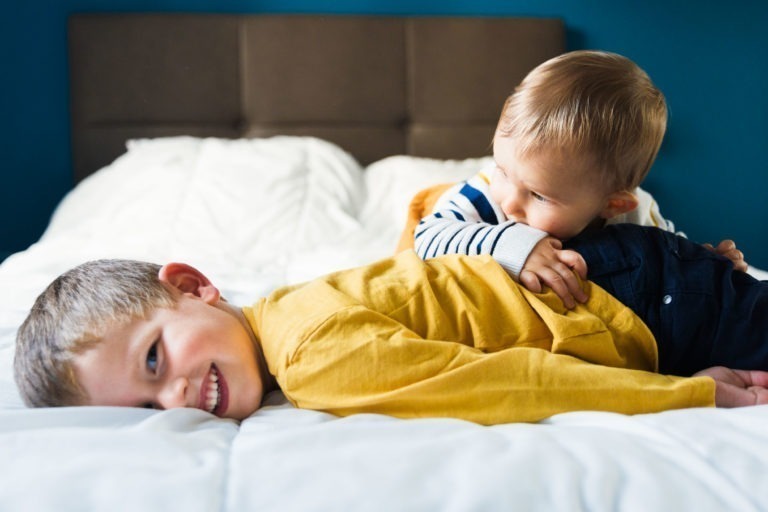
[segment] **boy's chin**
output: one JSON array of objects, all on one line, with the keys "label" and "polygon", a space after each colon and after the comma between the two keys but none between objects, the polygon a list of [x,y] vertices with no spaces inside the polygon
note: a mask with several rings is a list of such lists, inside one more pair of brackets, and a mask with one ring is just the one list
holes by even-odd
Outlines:
[{"label": "boy's chin", "polygon": [[238,408],[232,408],[226,411],[222,416],[222,417],[241,421],[247,419],[259,410],[262,405],[262,396],[259,396],[252,401],[253,403],[244,407]]},{"label": "boy's chin", "polygon": [[226,414],[222,417],[229,419],[232,419],[238,421],[242,421],[248,418],[258,411],[258,408],[248,413],[238,413]]}]

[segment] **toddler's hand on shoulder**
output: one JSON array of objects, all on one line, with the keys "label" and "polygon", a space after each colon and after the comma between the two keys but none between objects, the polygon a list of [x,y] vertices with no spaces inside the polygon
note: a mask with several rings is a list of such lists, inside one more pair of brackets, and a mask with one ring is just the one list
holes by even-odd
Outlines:
[{"label": "toddler's hand on shoulder", "polygon": [[536,293],[541,292],[544,286],[550,287],[569,309],[575,307],[576,302],[586,302],[588,298],[587,294],[582,289],[575,274],[586,280],[587,270],[585,261],[579,253],[571,250],[563,250],[561,241],[553,237],[547,237],[538,242],[528,257],[519,276],[519,281],[528,289]]},{"label": "toddler's hand on shoulder", "polygon": [[735,270],[746,272],[748,269],[748,265],[744,259],[743,253],[737,249],[734,241],[727,239],[722,241],[715,247],[708,243],[703,244],[707,249],[721,256],[728,258],[733,264]]}]

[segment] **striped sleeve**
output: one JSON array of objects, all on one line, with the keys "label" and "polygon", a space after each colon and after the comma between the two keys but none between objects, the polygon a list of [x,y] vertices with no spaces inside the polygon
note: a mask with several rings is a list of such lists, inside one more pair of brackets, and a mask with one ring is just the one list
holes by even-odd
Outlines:
[{"label": "striped sleeve", "polygon": [[490,197],[488,189],[488,181],[484,174],[479,174],[465,182],[461,182],[448,190],[438,201],[432,214],[422,219],[415,231],[414,248],[422,260],[449,254],[478,255],[483,254],[490,255],[504,267],[511,276],[517,278],[525,262],[533,248],[541,239],[547,236],[545,232],[506,219],[503,213]]}]

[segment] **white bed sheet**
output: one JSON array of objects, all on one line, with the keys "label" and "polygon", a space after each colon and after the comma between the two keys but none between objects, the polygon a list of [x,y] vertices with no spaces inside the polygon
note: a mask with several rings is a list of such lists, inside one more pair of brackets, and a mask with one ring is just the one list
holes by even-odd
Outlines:
[{"label": "white bed sheet", "polygon": [[83,260],[108,256],[187,261],[210,275],[232,302],[245,304],[278,285],[301,281],[335,269],[361,264],[392,253],[405,219],[407,203],[415,192],[432,183],[457,180],[476,172],[481,160],[443,161],[394,156],[363,169],[341,149],[317,139],[284,137],[246,141],[182,138],[132,141],[125,155],[81,184],[62,202],[40,242],[0,264],[0,450],[6,463],[0,466],[0,510],[185,510],[189,511],[296,510],[643,510],[768,510],[768,406],[729,410],[695,409],[634,416],[592,412],[561,414],[540,423],[484,427],[463,421],[443,419],[400,420],[378,415],[357,415],[346,418],[292,408],[279,392],[271,394],[265,407],[240,424],[195,410],[154,411],[97,407],[30,410],[23,408],[11,377],[14,333],[38,293],[53,277]]}]

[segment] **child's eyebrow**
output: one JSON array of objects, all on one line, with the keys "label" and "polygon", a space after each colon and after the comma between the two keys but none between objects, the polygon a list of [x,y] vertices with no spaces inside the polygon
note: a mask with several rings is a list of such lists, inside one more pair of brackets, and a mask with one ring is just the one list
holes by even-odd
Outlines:
[{"label": "child's eyebrow", "polygon": [[140,376],[144,374],[146,370],[146,356],[150,348],[159,338],[158,328],[144,321],[138,323],[134,322],[128,330],[124,339],[126,345],[125,350],[125,362],[131,373],[136,376]]},{"label": "child's eyebrow", "polygon": [[557,198],[562,191],[562,187],[557,185],[550,185],[546,183],[538,182],[533,182],[530,180],[521,179],[520,182],[527,190],[535,192],[547,197],[552,198]]}]

